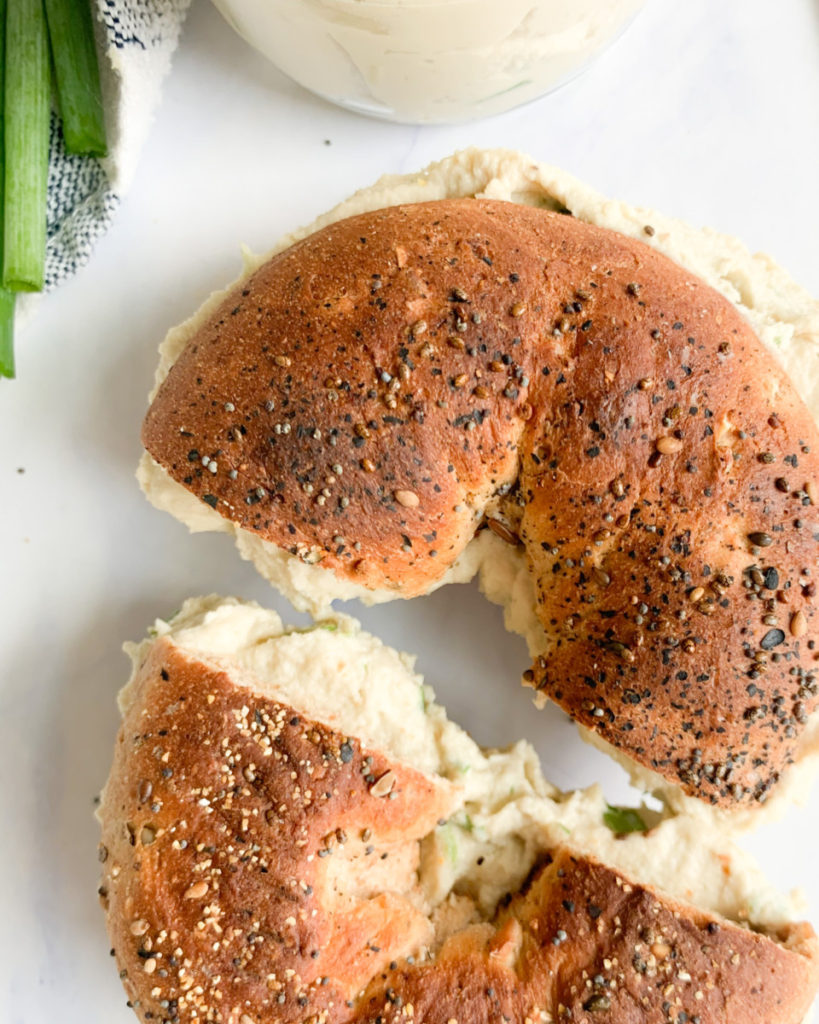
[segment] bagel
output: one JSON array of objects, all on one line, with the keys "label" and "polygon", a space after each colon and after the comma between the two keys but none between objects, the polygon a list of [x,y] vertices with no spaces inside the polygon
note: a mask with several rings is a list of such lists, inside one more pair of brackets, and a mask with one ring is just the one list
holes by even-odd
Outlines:
[{"label": "bagel", "polygon": [[409,661],[340,616],[306,630],[286,631],[277,615],[251,604],[213,598],[189,600],[171,622],[157,621],[149,640],[129,646],[135,667],[121,698],[123,720],[101,806],[101,896],[114,952],[130,1003],[142,1019],[166,1022],[365,1022],[435,1024],[485,1021],[674,1022],[788,1024],[802,1020],[819,985],[819,946],[810,925],[792,922],[793,906],[769,889],[753,863],[719,833],[682,818],[666,819],[647,832],[617,838],[603,822],[604,804],[598,788],[564,795],[542,780],[533,750],[521,742],[506,751],[483,751],[449,720]]},{"label": "bagel", "polygon": [[[169,340],[144,428],[140,479],[150,499],[198,528],[231,530],[238,545],[292,599],[319,607],[334,596],[411,597],[480,571],[485,589],[508,607],[510,623],[526,635],[535,661],[524,677],[540,697],[561,705],[593,740],[623,759],[635,779],[679,808],[698,800],[733,813],[763,805],[791,765],[819,749],[815,596],[819,543],[819,439],[814,419],[765,341],[789,353],[805,398],[819,406],[816,305],[776,269],[721,239],[598,201],[589,191],[509,154],[472,152],[431,170],[416,188],[390,182],[357,205],[367,208],[431,193],[431,201],[391,206],[332,221],[260,265]],[[730,299],[657,249],[664,248],[733,294]],[[587,223],[594,216],[620,231]]]}]

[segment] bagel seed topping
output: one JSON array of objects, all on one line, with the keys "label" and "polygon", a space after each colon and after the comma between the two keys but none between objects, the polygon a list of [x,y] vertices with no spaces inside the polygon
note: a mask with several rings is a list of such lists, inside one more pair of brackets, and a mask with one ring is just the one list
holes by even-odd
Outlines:
[{"label": "bagel seed topping", "polygon": [[397,779],[395,773],[390,770],[377,779],[370,787],[369,791],[371,795],[377,798],[388,796],[392,791]]},{"label": "bagel seed topping", "polygon": [[673,454],[681,451],[684,446],[682,440],[670,435],[659,437],[656,442],[656,449],[662,454]]},{"label": "bagel seed topping", "polygon": [[792,636],[797,638],[803,636],[807,630],[807,620],[803,610],[798,610],[791,618],[789,626]]},{"label": "bagel seed topping", "polygon": [[409,508],[414,508],[419,506],[420,500],[417,494],[410,490],[405,490],[396,490],[394,495],[397,502],[404,507]]}]

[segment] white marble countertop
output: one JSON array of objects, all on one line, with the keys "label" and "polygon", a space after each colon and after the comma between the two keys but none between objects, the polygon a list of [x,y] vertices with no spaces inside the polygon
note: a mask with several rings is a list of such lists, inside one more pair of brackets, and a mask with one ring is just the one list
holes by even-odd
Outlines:
[{"label": "white marble countertop", "polygon": [[[95,897],[98,871],[93,799],[105,779],[117,726],[115,693],[128,674],[121,641],[139,637],[152,617],[175,609],[186,595],[216,590],[257,598],[296,618],[238,558],[224,536],[194,536],[143,501],[132,475],[140,449],[138,433],[159,341],[166,328],[194,310],[209,290],[236,275],[240,241],[260,250],[385,171],[409,171],[465,145],[508,146],[562,166],[606,193],[739,236],[753,249],[766,250],[819,296],[819,210],[815,195],[819,162],[819,5],[813,0],[652,0],[627,33],[585,75],[540,102],[490,121],[451,128],[417,128],[372,122],[333,108],[293,86],[234,36],[208,3],[195,4],[132,190],[86,269],[44,303],[18,341],[18,381],[0,386],[0,579],[0,745],[3,819],[0,862],[4,924],[0,932],[0,1018],[10,1024],[130,1022]],[[451,711],[482,742],[502,745],[524,734],[539,746],[547,776],[563,787],[604,779],[614,799],[624,796],[623,782],[608,762],[584,746],[557,712],[537,714],[515,680],[527,661],[522,642],[503,632],[500,613],[469,587],[377,609],[349,609],[388,641],[420,654],[418,663]],[[813,919],[819,923],[819,882],[814,871],[819,833],[819,787],[810,803],[747,841],[783,887],[803,886]]]}]

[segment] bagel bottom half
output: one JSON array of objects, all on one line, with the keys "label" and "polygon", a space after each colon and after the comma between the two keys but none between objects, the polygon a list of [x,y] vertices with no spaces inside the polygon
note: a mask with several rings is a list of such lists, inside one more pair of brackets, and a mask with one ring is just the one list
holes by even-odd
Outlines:
[{"label": "bagel bottom half", "polygon": [[635,818],[611,818],[599,788],[562,794],[543,779],[533,750],[523,742],[503,751],[482,750],[446,716],[407,659],[339,616],[305,630],[284,630],[279,617],[252,604],[213,597],[189,600],[171,622],[158,621],[147,640],[129,647],[135,670],[121,697],[123,720],[101,806],[102,897],[113,947],[130,1002],[142,1019],[163,1022],[429,1022],[433,1024],[556,1021],[795,1024],[804,1018],[819,983],[819,948],[811,926],[793,921],[794,906],[769,888],[752,862],[718,832],[686,817],[644,821],[651,828],[622,836],[611,829],[634,827]]}]

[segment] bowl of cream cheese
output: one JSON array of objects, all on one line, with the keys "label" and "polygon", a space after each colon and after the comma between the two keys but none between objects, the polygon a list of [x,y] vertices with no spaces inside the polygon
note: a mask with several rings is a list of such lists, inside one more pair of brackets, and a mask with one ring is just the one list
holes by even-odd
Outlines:
[{"label": "bowl of cream cheese", "polygon": [[235,30],[293,80],[326,99],[363,114],[407,123],[453,123],[499,114],[544,95],[578,73],[623,30],[645,0],[213,0]]}]

